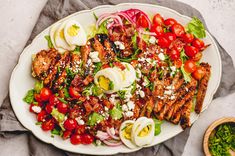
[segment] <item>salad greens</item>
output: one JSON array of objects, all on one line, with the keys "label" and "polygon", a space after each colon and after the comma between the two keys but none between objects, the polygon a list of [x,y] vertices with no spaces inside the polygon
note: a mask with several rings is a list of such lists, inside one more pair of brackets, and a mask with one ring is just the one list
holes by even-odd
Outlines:
[{"label": "salad greens", "polygon": [[206,34],[204,26],[202,22],[197,17],[193,17],[191,21],[190,21],[186,27],[186,31],[189,33],[193,34],[194,36],[198,38],[202,38],[206,37]]},{"label": "salad greens", "polygon": [[28,91],[26,95],[23,99],[23,101],[24,101],[29,104],[31,104],[34,100],[34,89],[32,89]]},{"label": "salad greens", "polygon": [[101,115],[95,112],[91,114],[88,119],[88,123],[87,124],[91,126],[94,126],[96,123],[101,121],[104,120],[104,117]]},{"label": "salad greens", "polygon": [[113,119],[118,120],[122,118],[123,116],[122,117],[122,112],[121,108],[117,106],[118,107],[114,107],[111,111],[110,109],[110,114]]}]

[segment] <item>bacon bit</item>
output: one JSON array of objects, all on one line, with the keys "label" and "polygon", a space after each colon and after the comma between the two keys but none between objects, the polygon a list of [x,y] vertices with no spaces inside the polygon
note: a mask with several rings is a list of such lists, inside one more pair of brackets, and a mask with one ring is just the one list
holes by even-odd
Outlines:
[{"label": "bacon bit", "polygon": [[92,104],[91,105],[95,106],[94,105],[98,104],[99,101],[97,97],[91,96],[90,95],[90,100],[88,101]]},{"label": "bacon bit", "polygon": [[93,106],[93,111],[95,112],[99,112],[103,109],[102,108],[101,104],[97,103]]},{"label": "bacon bit", "polygon": [[124,65],[119,62],[113,62],[113,65],[121,69],[121,70],[125,70],[126,68]]},{"label": "bacon bit", "polygon": [[86,98],[86,96],[83,96],[79,98],[79,101],[84,102],[85,102]]},{"label": "bacon bit", "polygon": [[103,66],[102,64],[102,69],[109,68],[110,68],[110,65],[108,64],[104,64]]},{"label": "bacon bit", "polygon": [[132,59],[131,64],[134,68],[137,66],[138,62],[137,60],[133,60]]},{"label": "bacon bit", "polygon": [[109,101],[105,99],[103,101],[104,107],[105,105],[108,109],[112,109],[114,105]]},{"label": "bacon bit", "polygon": [[94,76],[89,75],[83,80],[83,84],[86,86],[91,82],[92,82],[94,78],[92,77]]},{"label": "bacon bit", "polygon": [[88,101],[85,101],[83,104],[85,108],[86,112],[86,114],[90,114],[93,109],[91,105]]}]

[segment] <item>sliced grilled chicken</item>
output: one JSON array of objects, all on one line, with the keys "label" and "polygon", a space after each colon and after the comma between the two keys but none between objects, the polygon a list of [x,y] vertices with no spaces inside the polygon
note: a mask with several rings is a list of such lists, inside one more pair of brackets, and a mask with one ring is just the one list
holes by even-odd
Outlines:
[{"label": "sliced grilled chicken", "polygon": [[170,107],[169,108],[167,112],[164,117],[165,119],[170,120],[170,119],[175,112],[178,111],[178,110],[185,102],[186,101],[192,96],[194,95],[195,87],[196,89],[197,82],[196,80],[192,78],[191,81],[192,82],[187,83],[185,87],[181,89],[179,89],[178,98],[177,96],[177,101]]},{"label": "sliced grilled chicken", "polygon": [[46,78],[50,68],[52,66],[60,59],[60,55],[55,49],[51,49],[47,51],[45,50],[43,50],[36,54],[36,55],[32,62],[32,75],[40,80],[44,80]]},{"label": "sliced grilled chicken", "polygon": [[183,107],[181,111],[181,115],[180,122],[181,127],[184,129],[191,126],[190,117],[191,110],[193,106],[193,100],[189,100],[191,101],[187,101],[185,105]]},{"label": "sliced grilled chicken", "polygon": [[67,63],[70,57],[69,52],[65,52],[61,57],[61,58],[54,66],[50,66],[53,68],[51,69],[50,69],[48,74],[46,78],[44,80],[44,82],[43,80],[45,86],[51,86],[54,79],[55,79],[56,75],[56,74],[60,74],[65,67],[66,65],[66,61]]},{"label": "sliced grilled chicken", "polygon": [[211,66],[207,63],[201,63],[200,65],[204,68],[205,68],[206,73],[205,74],[204,76],[199,83],[198,93],[197,94],[196,101],[195,112],[199,114],[201,112],[203,104],[204,99],[206,94],[207,88],[211,73]]},{"label": "sliced grilled chicken", "polygon": [[81,58],[79,54],[73,53],[71,55],[70,68],[74,73],[78,73],[81,69],[80,70],[81,65],[82,61],[81,63]]},{"label": "sliced grilled chicken", "polygon": [[91,44],[89,40],[84,47],[83,45],[80,50],[81,52],[81,58],[83,63],[83,67],[85,67],[86,64],[89,57],[89,55],[91,51]]}]

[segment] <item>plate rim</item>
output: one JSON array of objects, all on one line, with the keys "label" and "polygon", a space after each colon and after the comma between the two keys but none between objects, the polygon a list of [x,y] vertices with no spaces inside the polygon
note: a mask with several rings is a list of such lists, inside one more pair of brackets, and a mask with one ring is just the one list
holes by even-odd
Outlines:
[{"label": "plate rim", "polygon": [[[62,22],[63,21],[67,19],[82,13],[92,12],[98,9],[102,9],[115,7],[125,5],[135,5],[151,7],[156,7],[164,9],[178,15],[179,16],[183,18],[185,18],[189,20],[192,19],[192,18],[182,14],[177,11],[167,7],[154,4],[140,3],[120,3],[116,5],[102,5],[89,9],[79,11],[67,16],[59,20],[45,28],[45,29],[35,36],[31,43],[24,48],[18,59],[17,63],[14,68],[11,74],[9,85],[9,92],[10,102],[13,109],[13,111],[19,121],[23,127],[32,132],[34,136],[38,138],[40,140],[48,144],[50,144],[60,149],[70,152],[75,153],[93,155],[91,154],[102,155],[104,154],[89,152],[91,153],[81,152],[75,152],[68,149],[66,149],[62,146],[57,146],[54,142],[49,140],[49,139],[40,138],[40,135],[36,134],[35,130],[30,126],[26,124],[24,124],[24,121],[19,117],[17,116],[21,115],[16,111],[16,108],[14,104],[12,104],[12,98],[11,92],[14,88],[12,85],[12,80],[15,74],[15,73],[24,57],[24,54],[25,56],[28,49],[29,49],[40,36],[40,34],[44,33],[50,27],[56,23]],[[215,41],[209,32],[206,29],[206,33],[212,42],[211,44],[215,45],[216,53],[218,55],[219,71],[219,80],[214,88],[213,93],[212,91],[209,97],[208,104],[203,108],[201,113],[206,110],[211,103],[212,99],[218,88],[220,84],[222,75],[222,64],[221,55],[219,51],[218,47]],[[122,152],[115,152],[107,154],[106,152],[106,155],[111,155],[121,153],[129,153],[137,151],[145,147],[141,147],[142,148],[131,149],[130,151]],[[174,137],[183,131],[184,130],[181,130],[173,136],[167,139],[168,140]],[[192,124],[197,120],[200,115],[199,113],[193,122],[192,123]],[[153,144],[146,147],[149,147],[157,145],[163,142],[163,141],[157,144]]]}]

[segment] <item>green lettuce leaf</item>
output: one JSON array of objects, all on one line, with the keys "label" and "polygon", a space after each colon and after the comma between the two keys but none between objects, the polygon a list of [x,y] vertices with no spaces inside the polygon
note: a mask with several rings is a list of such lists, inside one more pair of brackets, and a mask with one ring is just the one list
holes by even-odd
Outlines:
[{"label": "green lettuce leaf", "polygon": [[202,22],[197,17],[193,17],[191,21],[187,24],[186,29],[187,32],[192,34],[196,37],[198,38],[202,38],[206,37],[206,34],[204,26]]}]

